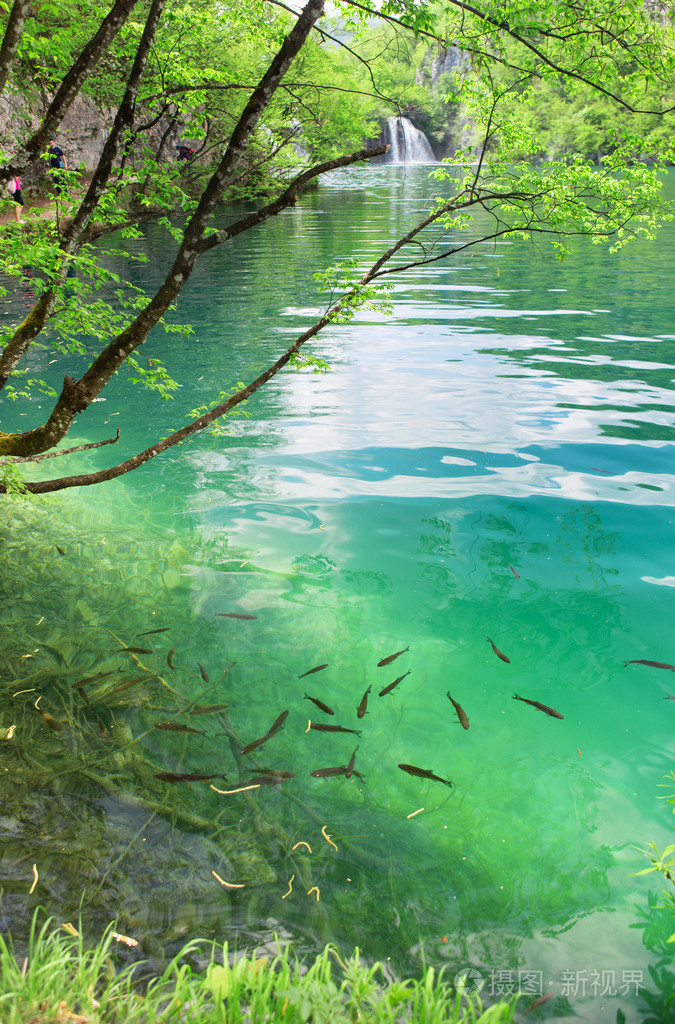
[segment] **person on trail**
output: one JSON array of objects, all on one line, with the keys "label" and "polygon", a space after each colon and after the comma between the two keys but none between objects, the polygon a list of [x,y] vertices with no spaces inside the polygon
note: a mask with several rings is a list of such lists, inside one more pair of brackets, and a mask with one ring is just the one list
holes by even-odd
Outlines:
[{"label": "person on trail", "polygon": [[21,191],[21,181],[20,176],[16,175],[9,179],[7,185],[7,189],[11,196],[15,204],[14,210],[15,216],[15,220],[19,223],[24,223],[21,219],[21,215],[23,207],[23,201]]},{"label": "person on trail", "polygon": [[57,195],[61,192],[63,172],[67,167],[66,160],[62,149],[51,140],[49,145],[50,163],[50,173],[54,182],[54,191]]},{"label": "person on trail", "polygon": [[175,146],[178,151],[178,160],[185,160],[190,161],[194,153],[194,149],[183,144]]}]

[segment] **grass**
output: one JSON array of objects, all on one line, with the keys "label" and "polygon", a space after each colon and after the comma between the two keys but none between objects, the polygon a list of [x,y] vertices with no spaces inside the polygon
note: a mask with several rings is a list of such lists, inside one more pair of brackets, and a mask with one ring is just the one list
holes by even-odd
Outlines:
[{"label": "grass", "polygon": [[[514,999],[483,1009],[477,998],[468,999],[455,992],[442,973],[429,968],[420,980],[386,981],[380,964],[364,965],[357,950],[345,963],[330,945],[312,961],[299,962],[288,948],[274,957],[257,958],[254,952],[234,959],[226,948],[198,942],[189,943],[159,975],[139,984],[142,963],[116,967],[117,941],[112,926],[93,948],[86,948],[81,936],[66,934],[50,917],[40,925],[37,913],[33,918],[27,956],[19,962],[10,941],[0,937],[0,1021],[4,1024],[197,1024],[260,1024],[264,1022],[334,1024],[414,1022],[418,1024],[507,1024],[513,1019]],[[198,957],[207,961],[206,970],[197,972],[186,961]]]}]

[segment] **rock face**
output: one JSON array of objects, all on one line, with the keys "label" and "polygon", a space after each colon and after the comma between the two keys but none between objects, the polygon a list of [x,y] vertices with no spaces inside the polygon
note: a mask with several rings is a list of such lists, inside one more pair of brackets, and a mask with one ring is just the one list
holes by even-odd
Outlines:
[{"label": "rock face", "polygon": [[[97,165],[115,115],[115,108],[100,108],[90,97],[79,95],[74,100],[55,136],[54,140],[64,152],[69,169],[82,167],[87,171],[93,171]],[[16,139],[25,137],[37,128],[50,97],[42,108],[22,94],[6,95],[0,96],[0,147],[7,150],[13,147]],[[169,126],[168,120],[161,119],[151,130],[140,137],[140,145],[148,145],[156,153]],[[27,169],[22,176],[27,184],[36,183],[45,175],[47,163],[40,160],[36,165]],[[179,140],[178,130],[170,131],[163,147],[163,158],[170,161],[176,158],[175,147]]]},{"label": "rock face", "polygon": [[448,74],[454,71],[460,72],[469,65],[466,56],[459,47],[453,46],[446,48],[431,46],[423,58],[416,72],[416,83],[420,85],[435,88],[443,74]]}]

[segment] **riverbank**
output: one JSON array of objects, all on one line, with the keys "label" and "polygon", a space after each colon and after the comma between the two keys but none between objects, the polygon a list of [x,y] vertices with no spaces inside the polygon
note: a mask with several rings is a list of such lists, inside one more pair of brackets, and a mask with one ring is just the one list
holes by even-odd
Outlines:
[{"label": "riverbank", "polygon": [[[216,944],[192,941],[159,973],[153,973],[141,957],[136,957],[135,941],[114,931],[112,926],[92,948],[71,924],[58,925],[53,919],[42,920],[34,916],[29,953],[22,959],[0,935],[0,1016],[4,1024],[141,1024],[159,1021],[192,1024],[274,1021],[349,1024],[361,1020],[375,1024],[409,1019],[419,1024],[444,1021],[448,1024],[507,1024],[513,1020],[516,1000],[502,1001],[484,1009],[479,999],[455,990],[446,976],[429,968],[420,979],[392,980],[380,962],[369,966],[361,962],[358,950],[345,962],[330,944],[313,960],[299,961],[287,947],[276,956],[261,956],[256,950],[239,956]],[[523,997],[523,1012],[532,1004],[532,997]]]}]

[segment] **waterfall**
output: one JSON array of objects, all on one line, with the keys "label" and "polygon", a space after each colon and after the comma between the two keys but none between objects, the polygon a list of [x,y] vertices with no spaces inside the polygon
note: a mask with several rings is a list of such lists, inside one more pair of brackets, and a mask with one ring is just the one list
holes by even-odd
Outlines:
[{"label": "waterfall", "polygon": [[385,131],[385,142],[389,143],[390,149],[385,159],[389,163],[418,163],[435,162],[435,158],[428,140],[424,133],[415,127],[409,119],[404,117],[389,117]]}]

